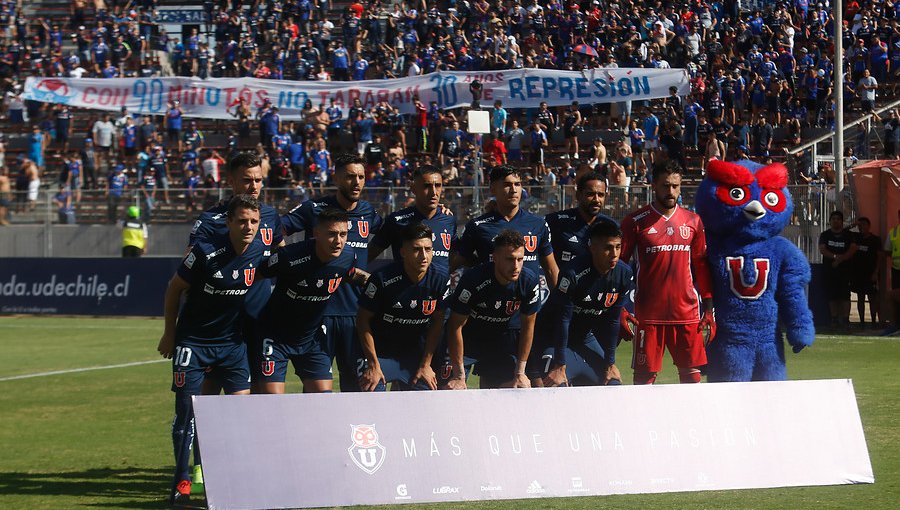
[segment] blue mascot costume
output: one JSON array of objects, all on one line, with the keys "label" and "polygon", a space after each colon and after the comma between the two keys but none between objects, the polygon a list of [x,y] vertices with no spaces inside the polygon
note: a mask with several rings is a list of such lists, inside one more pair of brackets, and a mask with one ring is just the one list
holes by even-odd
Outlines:
[{"label": "blue mascot costume", "polygon": [[810,266],[804,254],[792,243],[779,235],[791,217],[793,206],[787,187],[787,169],[781,164],[761,165],[748,161],[737,162],[711,161],[696,196],[696,210],[705,225],[710,265],[712,271],[717,330],[716,338],[708,346],[708,378],[709,382],[776,380],[786,380],[784,346],[779,325],[786,331],[788,341],[795,353],[812,344],[815,333],[805,291],[811,277]]}]

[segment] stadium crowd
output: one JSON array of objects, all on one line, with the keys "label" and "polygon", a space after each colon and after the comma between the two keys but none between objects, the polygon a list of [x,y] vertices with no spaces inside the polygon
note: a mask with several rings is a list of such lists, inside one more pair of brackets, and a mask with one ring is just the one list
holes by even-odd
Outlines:
[{"label": "stadium crowd", "polygon": [[[782,157],[777,147],[799,143],[805,128],[831,129],[833,122],[833,16],[828,2],[762,2],[745,7],[737,1],[665,1],[648,3],[602,0],[563,3],[553,0],[474,1],[462,0],[410,3],[353,2],[342,8],[324,0],[202,2],[209,22],[184,34],[167,34],[157,20],[157,1],[73,3],[69,24],[40,17],[30,21],[16,0],[6,0],[0,9],[0,75],[7,90],[2,112],[11,124],[33,124],[27,157],[38,166],[37,176],[24,161],[15,186],[24,195],[19,209],[29,208],[29,191],[49,164],[78,204],[79,188],[109,188],[113,196],[120,185],[140,189],[148,215],[170,187],[188,188],[188,215],[196,209],[204,190],[220,185],[219,165],[258,132],[260,154],[265,153],[268,187],[308,189],[328,185],[334,169],[330,153],[353,146],[368,159],[368,186],[404,185],[416,163],[439,163],[449,185],[485,182],[476,163],[479,140],[465,131],[465,115],[418,102],[416,114],[404,115],[387,102],[373,106],[306,103],[300,121],[282,121],[274,105],[229,104],[234,122],[202,123],[205,133],[185,118],[178,102],[170,103],[164,116],[142,118],[124,111],[116,115],[94,115],[79,133],[91,141],[70,145],[76,118],[90,114],[22,99],[22,80],[29,75],[81,77],[178,76],[248,76],[277,80],[361,80],[416,75],[441,70],[491,70],[527,67],[575,70],[596,67],[686,68],[691,76],[691,94],[653,101],[506,110],[502,104],[491,105],[493,133],[484,140],[486,166],[503,163],[527,167],[531,179],[571,184],[577,162],[587,162],[619,186],[647,184],[650,165],[659,158],[673,159],[696,176],[709,159]],[[895,94],[900,63],[899,2],[848,2],[843,33],[846,52],[846,107],[865,112],[872,111],[879,94]],[[833,173],[812,163],[808,152],[797,155],[794,176],[797,183],[833,182]],[[885,155],[892,158],[900,141],[900,117],[893,114],[883,117]],[[871,126],[866,124],[849,148],[854,157],[871,157]],[[63,149],[66,158],[44,158],[50,146]],[[212,146],[204,136],[216,134],[223,140]],[[120,164],[126,179],[115,177]]]}]

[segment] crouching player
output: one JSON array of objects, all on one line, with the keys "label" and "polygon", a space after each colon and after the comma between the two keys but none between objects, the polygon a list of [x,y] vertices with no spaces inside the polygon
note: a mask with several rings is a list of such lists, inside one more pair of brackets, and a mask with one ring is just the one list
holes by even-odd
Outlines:
[{"label": "crouching player", "polygon": [[328,302],[342,284],[349,283],[364,285],[368,277],[367,273],[356,268],[357,259],[353,248],[347,245],[349,215],[345,211],[329,207],[318,214],[311,239],[282,247],[271,256],[261,272],[267,278],[277,278],[276,285],[271,297],[261,313],[258,328],[261,363],[253,367],[255,379],[261,381],[265,393],[284,394],[287,367],[289,360],[303,383],[304,392],[330,392],[332,388],[331,357],[321,348],[321,335],[325,335],[323,319]]},{"label": "crouching player", "polygon": [[[260,223],[260,206],[258,200],[249,195],[237,195],[229,202],[226,215],[227,235],[212,235],[194,244],[168,285],[165,297],[165,329],[158,346],[160,354],[173,360],[173,390],[175,394],[175,415],[172,430],[176,467],[170,502],[182,504],[190,497],[191,487],[189,464],[194,435],[194,425],[191,396],[201,395],[201,386],[207,374],[216,377],[227,394],[248,394],[250,386],[246,346],[242,338],[241,316],[246,295],[256,280],[256,272],[265,257],[262,243],[254,243]],[[179,315],[179,304],[184,294],[186,299]]]},{"label": "crouching player", "polygon": [[436,375],[430,365],[443,329],[444,301],[449,291],[448,274],[433,264],[433,231],[427,226],[421,223],[407,226],[400,233],[400,262],[395,262],[384,269],[373,274],[360,300],[357,318],[357,330],[364,358],[358,361],[360,386],[363,391],[385,391],[387,382],[396,382],[400,389],[437,389]]},{"label": "crouching player", "polygon": [[520,232],[508,229],[500,232],[494,240],[493,261],[472,268],[463,275],[448,303],[451,315],[447,323],[447,340],[452,372],[446,386],[451,389],[466,389],[465,380],[471,368],[480,376],[481,388],[515,387],[524,388],[530,387],[530,382],[524,371],[532,344],[536,314],[540,308],[540,282],[537,274],[524,267],[525,242]]},{"label": "crouching player", "polygon": [[544,386],[566,386],[571,384],[604,385],[621,385],[621,376],[615,364],[621,314],[625,296],[633,287],[633,274],[629,266],[618,263],[622,242],[622,231],[613,220],[602,220],[593,224],[588,231],[590,259],[576,260],[561,273],[558,285],[539,315],[539,336],[546,346],[542,358],[544,370]]}]

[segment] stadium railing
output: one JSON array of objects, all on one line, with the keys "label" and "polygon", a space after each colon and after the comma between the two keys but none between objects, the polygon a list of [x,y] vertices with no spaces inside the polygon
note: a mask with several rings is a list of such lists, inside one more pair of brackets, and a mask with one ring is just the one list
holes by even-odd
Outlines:
[{"label": "stadium railing", "polygon": [[[221,188],[197,191],[192,201],[194,209],[189,209],[189,189],[169,188],[169,202],[164,202],[164,191],[158,188],[153,208],[149,207],[140,190],[134,189],[125,191],[118,205],[118,213],[110,216],[108,199],[102,190],[81,190],[81,200],[75,203],[71,218],[75,224],[110,225],[124,218],[127,207],[134,205],[142,210],[143,219],[151,225],[167,224],[173,226],[184,224],[185,234],[200,212],[228,196],[229,190]],[[834,188],[823,185],[795,185],[789,187],[794,201],[794,215],[783,235],[796,243],[813,263],[821,260],[817,245],[819,233],[827,226],[828,215],[835,207]],[[24,192],[13,194],[10,210],[10,219],[13,225],[58,225],[62,223],[55,200],[56,192],[42,190],[30,210],[16,211],[28,207]],[[521,206],[534,214],[542,215],[575,206],[575,191],[573,186],[545,186],[540,184],[526,187]],[[490,194],[487,188],[453,186],[445,188],[443,204],[456,216],[460,231],[467,221],[482,214]],[[620,221],[627,213],[652,202],[652,189],[646,185],[633,185],[628,188],[612,186],[606,200],[604,213]],[[407,188],[388,187],[384,188],[365,188],[362,198],[374,204],[382,216],[411,205],[415,199]],[[329,193],[334,189],[263,188],[261,199],[284,214],[301,202],[322,192]],[[692,210],[696,186],[683,186],[681,204]],[[852,211],[852,193],[848,187],[842,198],[851,204],[843,210]],[[181,256],[183,249],[181,245],[174,253],[155,253],[159,255]],[[67,254],[53,252],[45,256],[64,256]],[[0,226],[0,239],[4,231]]]}]

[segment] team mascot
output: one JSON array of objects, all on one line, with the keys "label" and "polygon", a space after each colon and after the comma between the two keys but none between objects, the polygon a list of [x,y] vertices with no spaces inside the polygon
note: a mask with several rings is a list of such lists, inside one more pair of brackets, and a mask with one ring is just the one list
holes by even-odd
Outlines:
[{"label": "team mascot", "polygon": [[697,191],[696,210],[705,225],[710,265],[713,275],[717,334],[708,347],[708,378],[709,382],[776,380],[786,380],[784,347],[779,322],[786,332],[788,341],[795,353],[812,344],[815,333],[805,291],[811,277],[810,267],[804,254],[792,243],[780,235],[792,215],[793,204],[787,186],[787,169],[781,164],[760,165],[750,161],[728,162],[714,160],[709,163],[706,176]]}]

